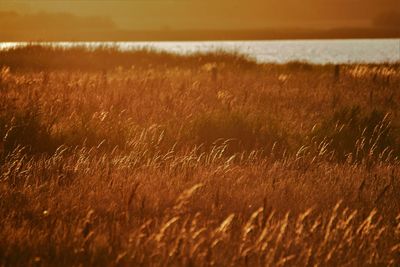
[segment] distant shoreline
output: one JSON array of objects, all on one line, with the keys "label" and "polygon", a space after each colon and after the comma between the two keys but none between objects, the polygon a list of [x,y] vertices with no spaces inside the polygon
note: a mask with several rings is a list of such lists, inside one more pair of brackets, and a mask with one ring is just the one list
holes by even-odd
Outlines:
[{"label": "distant shoreline", "polygon": [[96,31],[88,31],[80,30],[65,32],[38,31],[26,32],[22,31],[4,32],[0,32],[0,42],[34,42],[41,41],[45,42],[50,41],[202,41],[213,40],[217,41],[224,40],[295,40],[309,39],[311,40],[318,39],[377,39],[400,38],[400,28],[339,28],[327,30],[318,30],[302,29],[288,29],[242,30],[238,31],[226,30],[167,30],[141,31],[116,30]]}]

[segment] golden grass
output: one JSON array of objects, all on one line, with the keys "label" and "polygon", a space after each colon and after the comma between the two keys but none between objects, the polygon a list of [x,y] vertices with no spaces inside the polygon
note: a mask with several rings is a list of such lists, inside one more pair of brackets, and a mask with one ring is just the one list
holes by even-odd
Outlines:
[{"label": "golden grass", "polygon": [[[99,66],[105,51],[79,51],[78,55],[90,56],[97,64],[87,64],[78,59],[42,65],[31,64],[29,60],[38,56],[40,49],[33,52],[29,49],[17,52],[0,52],[0,64],[9,63],[0,70],[0,266],[308,266],[400,266],[400,234],[399,95],[400,65],[341,65],[339,77],[335,66],[319,66],[297,63],[284,65],[256,64],[242,57],[213,54],[182,57],[164,54],[140,53],[125,61]],[[72,51],[46,50],[47,57],[69,54],[76,56]],[[110,50],[109,54],[124,58],[124,53]]]}]

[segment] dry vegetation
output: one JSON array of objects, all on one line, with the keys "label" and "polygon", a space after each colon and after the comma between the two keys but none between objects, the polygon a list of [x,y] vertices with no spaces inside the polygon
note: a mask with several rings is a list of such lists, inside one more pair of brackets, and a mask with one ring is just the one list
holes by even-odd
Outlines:
[{"label": "dry vegetation", "polygon": [[318,66],[300,63],[281,65],[259,65],[241,56],[221,53],[185,56],[179,56],[142,50],[128,53],[107,49],[92,51],[79,48],[68,50],[29,47],[0,52],[0,225],[0,266],[316,266],[400,266],[400,260],[400,116],[400,69],[400,65],[366,65]]}]

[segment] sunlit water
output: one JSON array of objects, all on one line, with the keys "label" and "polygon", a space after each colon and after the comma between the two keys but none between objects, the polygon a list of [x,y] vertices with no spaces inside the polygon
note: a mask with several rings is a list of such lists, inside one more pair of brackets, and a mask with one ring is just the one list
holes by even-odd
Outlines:
[{"label": "sunlit water", "polygon": [[[181,54],[197,52],[206,52],[220,50],[235,52],[247,55],[255,59],[259,62],[270,62],[283,63],[291,61],[304,61],[321,64],[330,63],[369,63],[400,62],[400,39],[349,39],[345,40],[291,40],[257,41],[180,41],[168,42],[164,41],[156,42],[63,42],[41,43],[47,45],[57,45],[66,47],[75,46],[87,46],[91,47],[104,46],[115,46],[122,50],[128,50],[142,48],[150,48],[158,50],[162,50]],[[0,43],[0,49],[3,49],[28,44],[20,42],[21,43]]]}]

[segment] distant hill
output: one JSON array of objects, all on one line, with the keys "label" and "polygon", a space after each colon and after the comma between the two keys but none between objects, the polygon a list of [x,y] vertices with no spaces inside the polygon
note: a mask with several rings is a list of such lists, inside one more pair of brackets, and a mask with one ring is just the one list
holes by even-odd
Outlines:
[{"label": "distant hill", "polygon": [[336,28],[328,30],[321,30],[302,28],[279,28],[236,30],[180,30],[168,29],[140,31],[128,30],[122,30],[117,27],[112,20],[106,17],[97,16],[91,17],[82,17],[67,13],[52,13],[22,14],[14,12],[0,12],[0,23],[1,27],[0,36],[0,42],[13,41],[13,42],[24,41],[142,41],[146,40],[150,41],[159,40],[255,40],[278,39],[325,39],[348,38],[400,38],[400,21],[397,13],[383,14],[375,19],[372,26],[368,28]]}]

